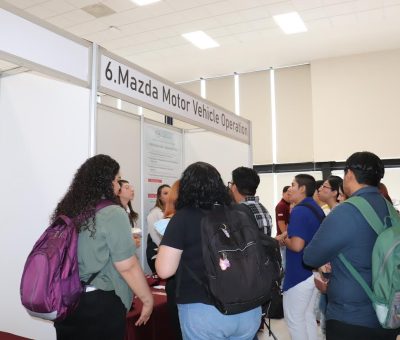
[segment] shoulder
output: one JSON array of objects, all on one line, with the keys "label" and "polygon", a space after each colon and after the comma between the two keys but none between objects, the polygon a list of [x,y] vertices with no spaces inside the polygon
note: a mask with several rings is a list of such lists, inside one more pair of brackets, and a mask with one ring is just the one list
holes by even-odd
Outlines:
[{"label": "shoulder", "polygon": [[198,208],[186,207],[183,208],[178,210],[171,220],[182,221],[189,219],[191,220],[199,218],[201,219],[204,214],[202,210]]},{"label": "shoulder", "polygon": [[108,206],[100,210],[96,213],[96,218],[104,219],[108,219],[117,218],[121,216],[127,216],[127,212],[120,206],[115,204]]},{"label": "shoulder", "polygon": [[111,205],[102,209],[96,213],[96,225],[100,226],[104,225],[105,226],[126,225],[130,226],[128,215],[126,211],[121,207],[118,205]]},{"label": "shoulder", "polygon": [[147,217],[149,218],[158,217],[161,213],[161,215],[163,214],[162,210],[158,207],[153,207],[150,211]]}]

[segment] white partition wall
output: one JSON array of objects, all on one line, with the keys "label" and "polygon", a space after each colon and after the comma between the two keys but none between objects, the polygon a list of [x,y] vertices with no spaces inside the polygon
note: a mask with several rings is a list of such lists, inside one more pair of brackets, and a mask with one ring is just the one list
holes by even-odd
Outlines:
[{"label": "white partition wall", "polygon": [[88,156],[89,144],[89,90],[32,74],[25,73],[0,79],[0,153],[2,157],[0,175],[3,180],[1,193],[0,214],[2,221],[0,225],[0,247],[1,251],[0,262],[2,286],[0,293],[0,329],[31,338],[45,340],[55,339],[54,324],[32,318],[26,313],[20,302],[19,289],[21,275],[25,261],[34,243],[48,225],[50,216],[60,198],[65,193],[76,170]]},{"label": "white partition wall", "polygon": [[184,138],[184,167],[198,161],[203,161],[211,164],[216,167],[225,182],[226,183],[231,180],[231,171],[237,167],[242,166],[252,167],[250,159],[249,145],[211,132],[203,131],[196,131],[194,132],[186,132]]},{"label": "white partition wall", "polygon": [[[140,213],[141,209],[142,186],[141,188],[141,151],[140,147],[141,131],[141,126],[140,117],[118,110],[103,106],[98,106],[96,133],[97,138],[96,143],[96,154],[108,154],[120,164],[120,172],[122,178],[129,181],[134,187],[135,196],[132,205],[133,209],[140,214],[139,218],[138,225],[142,227],[143,221]],[[143,259],[143,246],[136,252],[140,258]]]}]

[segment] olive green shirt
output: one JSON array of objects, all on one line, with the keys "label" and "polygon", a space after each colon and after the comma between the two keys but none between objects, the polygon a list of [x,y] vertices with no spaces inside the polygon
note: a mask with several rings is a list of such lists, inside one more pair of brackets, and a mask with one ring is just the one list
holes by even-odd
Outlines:
[{"label": "olive green shirt", "polygon": [[113,263],[128,259],[134,255],[136,250],[131,233],[131,226],[126,212],[120,207],[116,205],[112,205],[104,208],[97,212],[95,218],[96,231],[94,236],[90,236],[90,230],[85,230],[80,232],[78,242],[78,258],[80,278],[85,283],[93,273],[100,272],[90,284],[97,288],[106,291],[114,290],[119,297],[129,312],[134,294],[115,268]]}]

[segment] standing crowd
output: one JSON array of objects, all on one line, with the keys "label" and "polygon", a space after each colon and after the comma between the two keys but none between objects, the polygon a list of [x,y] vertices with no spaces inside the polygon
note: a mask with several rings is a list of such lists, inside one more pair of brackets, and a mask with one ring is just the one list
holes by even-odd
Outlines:
[{"label": "standing crowd", "polygon": [[[141,314],[136,322],[137,326],[145,324],[151,316],[153,308],[153,297],[135,252],[143,243],[147,245],[147,260],[152,271],[167,282],[166,287],[171,323],[176,330],[176,338],[192,340],[209,339],[256,339],[262,316],[262,305],[238,313],[226,315],[215,307],[208,291],[202,241],[202,219],[218,206],[239,205],[246,208],[261,236],[271,238],[272,218],[256,194],[260,181],[258,174],[252,168],[242,167],[233,170],[231,179],[226,186],[217,169],[208,163],[197,162],[188,166],[179,180],[170,187],[164,184],[158,188],[156,204],[147,217],[149,235],[146,242],[142,242],[138,225],[138,214],[132,209],[133,187],[125,180],[121,180],[119,164],[107,155],[97,155],[87,160],[78,170],[67,192],[55,209],[52,219],[64,214],[73,219],[79,232],[78,255],[80,278],[83,283],[96,274],[86,287],[77,309],[64,320],[55,322],[57,339],[124,339],[126,313],[130,310],[134,293],[143,303]],[[275,210],[277,234],[273,241],[280,247],[284,269],[284,277],[282,287],[284,317],[292,340],[314,340],[318,338],[318,321],[328,340],[395,340],[400,328],[384,328],[368,295],[346,266],[342,256],[357,270],[368,286],[372,287],[372,256],[377,234],[356,206],[347,202],[363,198],[388,229],[395,225],[390,199],[381,182],[384,175],[384,165],[377,155],[369,152],[356,152],[346,160],[343,180],[337,176],[331,176],[319,183],[309,174],[296,174],[291,184],[283,188],[282,197]],[[104,198],[114,203],[96,211],[96,205]],[[221,271],[229,270],[230,263],[226,257],[220,263]],[[400,300],[396,317],[400,319]],[[238,282],[231,282],[233,289]],[[399,277],[398,271],[392,278]]]}]

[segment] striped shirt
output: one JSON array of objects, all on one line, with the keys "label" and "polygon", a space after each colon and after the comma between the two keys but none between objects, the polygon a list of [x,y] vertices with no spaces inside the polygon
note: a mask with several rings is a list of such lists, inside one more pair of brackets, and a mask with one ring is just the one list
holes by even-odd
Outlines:
[{"label": "striped shirt", "polygon": [[259,202],[259,197],[257,196],[246,196],[245,200],[240,203],[245,204],[251,209],[251,210],[256,220],[261,231],[265,234],[269,236],[271,236],[272,223],[272,219],[269,213],[265,207]]}]

